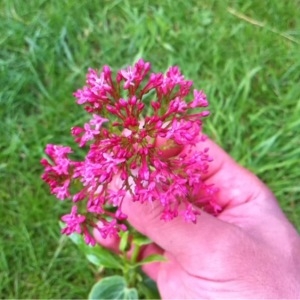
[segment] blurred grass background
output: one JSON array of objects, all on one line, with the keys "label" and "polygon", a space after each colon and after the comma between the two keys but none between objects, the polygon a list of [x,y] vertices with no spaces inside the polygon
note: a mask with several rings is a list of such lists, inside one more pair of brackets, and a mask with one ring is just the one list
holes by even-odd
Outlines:
[{"label": "blurred grass background", "polygon": [[70,132],[70,127],[84,120],[84,111],[75,104],[72,92],[84,85],[85,74],[88,67],[101,68],[104,63],[116,69],[131,63],[139,57],[151,61],[155,71],[162,71],[172,64],[179,65],[185,77],[193,80],[197,88],[204,89],[210,99],[212,115],[206,125],[206,131],[242,164],[258,174],[271,188],[278,198],[282,207],[294,224],[300,229],[300,166],[300,1],[260,0],[221,1],[207,0],[173,1],[169,0],[87,1],[1,0],[0,5],[0,215],[1,222],[0,245],[0,298],[85,298],[94,281],[94,275],[87,261],[71,243],[61,238],[58,226],[59,215],[69,210],[69,205],[58,201],[50,195],[48,188],[40,179],[42,169],[39,162],[46,144],[50,143],[74,145]]}]

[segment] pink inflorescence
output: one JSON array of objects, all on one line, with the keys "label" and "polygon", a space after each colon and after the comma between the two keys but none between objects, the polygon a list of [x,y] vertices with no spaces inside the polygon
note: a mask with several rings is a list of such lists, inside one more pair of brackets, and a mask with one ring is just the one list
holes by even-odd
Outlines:
[{"label": "pink inflorescence", "polygon": [[[216,215],[221,208],[214,202],[214,196],[217,190],[213,185],[206,184],[203,178],[212,159],[208,156],[208,148],[191,151],[197,142],[205,142],[205,137],[202,133],[202,119],[210,114],[202,108],[209,106],[205,95],[202,91],[194,90],[191,101],[186,101],[193,83],[185,79],[177,66],[170,67],[165,74],[159,73],[150,73],[151,64],[140,59],[135,65],[119,71],[114,80],[110,67],[104,66],[101,72],[89,68],[86,78],[86,85],[74,93],[78,104],[85,106],[85,110],[92,115],[91,119],[81,127],[73,127],[71,132],[79,146],[88,148],[84,161],[74,161],[68,156],[73,152],[71,148],[58,145],[47,145],[45,151],[51,161],[42,158],[41,162],[45,169],[42,179],[50,185],[51,193],[61,200],[70,198],[74,203],[70,213],[61,217],[66,226],[61,232],[68,235],[77,232],[84,236],[86,243],[94,245],[95,241],[90,230],[96,227],[104,238],[110,235],[117,234],[119,230],[126,230],[125,221],[127,217],[122,210],[122,202],[127,201],[151,202],[159,201],[162,207],[161,219],[168,221],[181,214],[187,222],[195,222],[201,209]],[[169,148],[185,149],[172,156],[165,155]],[[163,145],[159,145],[158,140],[163,141]]]}]

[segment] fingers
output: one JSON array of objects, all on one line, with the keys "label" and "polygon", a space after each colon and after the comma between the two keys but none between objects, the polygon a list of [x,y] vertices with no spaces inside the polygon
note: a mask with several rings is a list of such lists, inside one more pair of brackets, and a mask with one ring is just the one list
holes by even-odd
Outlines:
[{"label": "fingers", "polygon": [[[241,166],[230,157],[224,150],[211,140],[207,139],[205,142],[201,142],[196,145],[196,149],[192,151],[200,151],[207,147],[209,148],[208,154],[213,160],[209,166],[208,172],[205,176],[205,182],[209,184],[214,184],[219,190],[217,197],[217,203],[223,208],[227,208],[239,205],[250,201],[254,201],[259,198],[266,198],[271,194],[267,187],[253,174],[249,171]],[[266,195],[263,197],[258,196],[262,194]]]},{"label": "fingers", "polygon": [[[179,264],[171,258],[166,262],[165,262],[160,271],[157,278],[157,285],[159,289],[161,298],[164,299],[174,299],[174,295],[176,295],[176,299],[200,299],[199,296],[195,294],[193,298],[192,296],[191,298],[192,292],[189,286],[194,286],[196,290],[199,285],[199,280],[196,276],[195,279],[183,270],[180,264]],[[187,298],[187,294],[189,295]]]},{"label": "fingers", "polygon": [[[142,266],[142,270],[152,279],[155,281],[157,281],[158,274],[162,263],[163,264],[166,262],[155,262],[153,263],[149,263],[145,264]],[[153,243],[144,247],[141,252],[139,259],[142,260],[152,255],[156,254],[163,255],[164,253],[164,251],[159,247]]]},{"label": "fingers", "polygon": [[[286,219],[276,199],[273,194],[263,182],[248,170],[241,166],[236,162],[220,147],[212,141],[208,139],[203,143],[196,144],[196,151],[204,147],[209,147],[209,154],[213,159],[208,170],[208,172],[205,176],[205,182],[209,184],[214,184],[219,190],[216,196],[216,202],[224,209],[218,218],[227,222],[232,223],[243,228],[254,225],[259,221],[266,220],[269,216],[273,216],[277,218]],[[244,219],[248,219],[247,223]]]},{"label": "fingers", "polygon": [[[149,237],[163,249],[174,254],[179,254],[192,245],[201,253],[209,253],[211,250],[208,241],[217,240],[226,234],[231,225],[203,212],[197,219],[197,225],[184,222],[182,218],[178,217],[169,222],[165,222],[160,219],[162,208],[161,204],[157,201],[141,204],[137,202],[133,202],[129,198],[123,201],[122,208],[123,212],[128,215],[129,222],[139,231]],[[264,201],[259,199],[267,199],[267,195],[272,195],[265,186],[258,178],[242,167],[237,164],[230,156],[217,145],[208,139],[206,142],[199,142],[194,151],[202,150],[208,146],[210,156],[214,159],[205,177],[206,183],[214,183],[220,190],[217,196],[217,202],[225,209],[243,204],[252,201]],[[248,211],[242,211],[245,215]],[[265,194],[264,198],[259,196]],[[188,151],[187,148],[182,151]]]},{"label": "fingers", "polygon": [[168,140],[162,138],[158,138],[156,143],[157,147],[163,150],[161,155],[165,158],[171,157],[177,155],[181,152],[186,154],[188,156],[197,151],[202,151],[206,148],[209,148],[208,155],[213,160],[209,164],[208,170],[206,174],[202,174],[202,178],[209,184],[214,184],[219,190],[217,202],[222,208],[233,206],[243,203],[256,198],[259,193],[264,192],[270,193],[264,184],[254,175],[246,169],[237,164],[224,150],[215,143],[209,139],[197,143],[194,147],[177,145],[177,147]]},{"label": "fingers", "polygon": [[103,238],[101,234],[96,227],[95,229],[94,227],[93,234],[97,242],[102,246],[116,253],[120,253],[119,248],[120,241],[120,237],[118,236],[108,236],[105,238]]}]

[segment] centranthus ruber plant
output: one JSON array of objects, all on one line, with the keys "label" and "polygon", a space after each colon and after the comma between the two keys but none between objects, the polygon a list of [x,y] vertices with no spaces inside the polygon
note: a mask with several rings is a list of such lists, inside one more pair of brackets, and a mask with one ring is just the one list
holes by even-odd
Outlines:
[{"label": "centranthus ruber plant", "polygon": [[[107,271],[102,279],[94,285],[90,295],[91,299],[110,299],[116,297],[120,299],[157,298],[152,283],[137,270],[141,265],[163,259],[156,254],[139,261],[139,252],[142,246],[152,242],[137,234],[126,221],[127,217],[121,207],[126,200],[142,203],[157,202],[161,205],[161,220],[170,221],[176,217],[183,217],[183,221],[195,223],[202,210],[217,215],[221,209],[215,201],[216,187],[205,183],[204,176],[212,159],[205,144],[206,137],[202,132],[203,119],[210,114],[206,109],[208,102],[203,92],[192,88],[193,82],[184,78],[177,66],[169,67],[166,73],[150,73],[151,65],[141,59],[135,64],[119,71],[113,76],[110,67],[106,66],[100,71],[89,69],[86,78],[86,85],[74,93],[79,105],[83,105],[87,113],[91,115],[90,120],[81,127],[75,126],[70,130],[77,144],[87,152],[82,160],[72,160],[74,152],[70,147],[58,145],[47,145],[45,151],[50,159],[42,159],[41,162],[45,169],[42,179],[49,184],[51,193],[61,200],[70,199],[73,203],[70,213],[62,216],[63,225],[62,232],[70,237],[85,253],[88,259],[99,269],[113,269],[114,276],[107,277]],[[118,253],[114,254],[101,247],[95,247],[96,241],[93,232],[95,228],[103,238],[119,235],[121,239]],[[203,143],[202,150],[194,146],[199,143]]]},{"label": "centranthus ruber plant", "polygon": [[[217,189],[212,185],[206,184],[203,179],[212,159],[209,155],[209,150],[205,145],[205,136],[202,132],[203,119],[210,114],[205,108],[209,105],[205,94],[200,90],[192,89],[193,82],[185,79],[177,66],[170,67],[165,74],[150,72],[151,64],[140,59],[137,63],[119,71],[113,76],[109,66],[104,66],[101,71],[89,69],[86,78],[86,85],[74,93],[78,105],[83,105],[87,113],[91,115],[90,120],[81,127],[75,126],[70,130],[80,148],[86,149],[86,156],[80,161],[71,159],[73,151],[70,147],[50,144],[46,146],[45,152],[51,160],[42,159],[41,162],[45,169],[42,179],[49,184],[51,192],[60,200],[71,199],[73,205],[69,214],[64,215],[61,219],[65,224],[61,232],[69,236],[73,233],[81,234],[87,244],[94,246],[96,242],[92,232],[95,227],[103,238],[115,235],[128,229],[127,216],[122,210],[122,204],[126,201],[145,203],[156,201],[161,204],[161,220],[169,221],[178,216],[182,216],[185,221],[195,223],[201,210],[217,215],[220,209],[214,200]],[[203,150],[196,151],[195,144],[203,141]]]}]

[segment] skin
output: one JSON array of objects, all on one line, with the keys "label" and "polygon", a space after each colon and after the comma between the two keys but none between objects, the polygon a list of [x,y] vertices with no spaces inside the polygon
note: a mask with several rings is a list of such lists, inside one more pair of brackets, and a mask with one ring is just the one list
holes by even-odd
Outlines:
[{"label": "skin", "polygon": [[[205,179],[207,183],[214,183],[220,190],[218,194],[218,202],[224,210],[217,218],[202,212],[196,224],[184,222],[180,216],[169,222],[159,221],[161,210],[159,203],[140,204],[125,200],[121,209],[128,215],[129,222],[139,231],[150,238],[154,242],[143,250],[143,257],[156,253],[164,255],[167,261],[145,265],[144,270],[150,277],[156,281],[161,295],[162,299],[238,298],[293,299],[300,298],[300,236],[281,210],[273,194],[256,176],[236,163],[232,158],[213,142],[209,140],[204,143],[198,143],[197,148],[209,147],[211,156],[214,160]],[[113,250],[117,249],[118,239],[102,239],[96,232],[96,237],[101,244]]]}]

